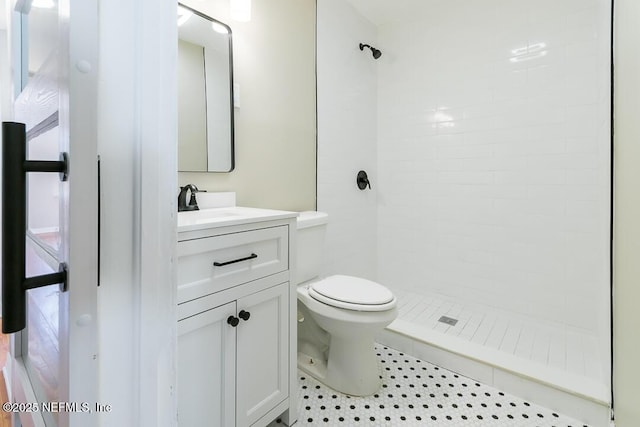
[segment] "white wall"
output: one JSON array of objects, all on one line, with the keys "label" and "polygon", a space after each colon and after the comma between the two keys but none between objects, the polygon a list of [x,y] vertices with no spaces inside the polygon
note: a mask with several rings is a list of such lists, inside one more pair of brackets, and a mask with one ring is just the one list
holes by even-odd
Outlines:
[{"label": "white wall", "polygon": [[427,289],[592,331],[605,330],[608,303],[609,109],[609,0],[550,2],[456,1],[433,4],[428,15],[415,17],[414,21],[380,27],[380,45],[385,53],[379,69],[379,259],[379,279],[405,289]]},{"label": "white wall", "polygon": [[[368,49],[362,53],[359,49],[359,43],[367,43],[375,46],[377,41],[376,29],[370,22],[363,18],[344,0],[323,0],[318,3],[317,18],[318,118],[318,210],[329,213],[325,274],[340,273],[375,278],[376,244],[376,206],[379,181],[377,171],[377,89],[376,85],[378,65]],[[367,171],[373,189],[362,191],[356,187],[356,175],[359,170]]]}]

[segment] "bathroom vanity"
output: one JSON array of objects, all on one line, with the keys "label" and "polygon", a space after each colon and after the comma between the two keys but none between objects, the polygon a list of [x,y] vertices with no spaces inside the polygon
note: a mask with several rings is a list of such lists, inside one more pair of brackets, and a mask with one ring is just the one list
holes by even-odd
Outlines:
[{"label": "bathroom vanity", "polygon": [[296,293],[292,278],[296,213],[291,212],[235,207],[229,207],[178,213],[177,271],[178,353],[177,371],[178,421],[179,426],[265,426],[280,417],[288,426],[296,420],[296,327],[294,317],[296,310]]}]

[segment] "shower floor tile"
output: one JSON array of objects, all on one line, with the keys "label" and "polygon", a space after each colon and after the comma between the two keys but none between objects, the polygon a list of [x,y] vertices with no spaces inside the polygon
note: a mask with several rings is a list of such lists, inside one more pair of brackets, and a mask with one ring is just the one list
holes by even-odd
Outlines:
[{"label": "shower floor tile", "polygon": [[381,345],[376,345],[376,350],[380,363],[383,387],[377,394],[367,397],[355,397],[342,394],[323,385],[302,371],[298,371],[299,397],[299,412],[297,425],[306,426],[316,425],[337,426],[453,426],[457,427],[476,426],[515,426],[519,427],[538,426],[576,427],[587,425],[548,409],[515,397],[491,387]]},{"label": "shower floor tile", "polygon": [[[608,377],[602,368],[606,365],[600,353],[601,345],[595,336],[554,323],[537,320],[516,314],[469,302],[461,303],[452,298],[426,291],[421,293],[394,288],[394,294],[398,297],[399,319],[466,341],[477,346],[494,349],[511,356],[555,369],[561,370],[573,375],[601,383],[606,383]],[[441,315],[460,320],[454,325],[448,325],[439,321]]]}]

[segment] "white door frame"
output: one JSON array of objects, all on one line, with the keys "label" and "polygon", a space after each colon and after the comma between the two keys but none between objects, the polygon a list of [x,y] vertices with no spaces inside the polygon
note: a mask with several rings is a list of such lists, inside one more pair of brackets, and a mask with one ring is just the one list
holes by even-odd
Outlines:
[{"label": "white door frame", "polygon": [[98,130],[98,149],[101,160],[102,185],[101,198],[101,284],[98,296],[100,352],[100,400],[114,407],[114,412],[103,416],[103,426],[175,426],[177,410],[175,397],[176,309],[175,264],[177,197],[177,45],[176,2],[172,0],[110,0],[100,2],[100,44]]},{"label": "white door frame", "polygon": [[[71,123],[71,134],[89,138],[101,159],[101,239],[100,286],[97,290],[97,313],[80,313],[71,308],[70,327],[79,330],[87,319],[98,324],[98,348],[85,348],[89,358],[70,362],[69,374],[81,371],[93,363],[95,373],[70,384],[70,399],[111,405],[112,410],[80,422],[70,419],[72,426],[177,426],[175,390],[176,314],[175,271],[177,168],[177,116],[176,65],[177,45],[176,2],[167,0],[62,0],[71,5],[70,28],[74,52],[69,63],[69,72],[78,76],[69,89],[97,102],[97,109],[83,110],[80,105],[71,103],[70,115],[85,114],[89,124]],[[84,272],[88,280],[95,282],[97,266],[87,266]],[[78,9],[90,13],[94,18],[78,19]],[[95,132],[91,135],[81,133],[84,129],[93,127]],[[71,345],[83,345],[79,331],[77,343],[72,340]],[[76,166],[70,158],[72,174]]]}]

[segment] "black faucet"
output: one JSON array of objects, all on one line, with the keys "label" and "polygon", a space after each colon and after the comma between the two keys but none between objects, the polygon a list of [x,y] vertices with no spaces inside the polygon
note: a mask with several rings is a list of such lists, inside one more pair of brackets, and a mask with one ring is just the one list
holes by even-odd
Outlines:
[{"label": "black faucet", "polygon": [[[188,184],[181,188],[181,190],[178,196],[178,211],[190,211],[199,210],[197,203],[195,194],[199,191],[195,185],[191,184]],[[186,199],[187,191],[191,191],[190,200],[187,206]]]}]

